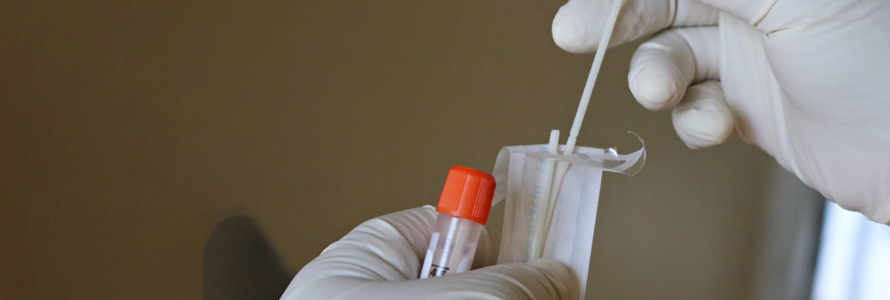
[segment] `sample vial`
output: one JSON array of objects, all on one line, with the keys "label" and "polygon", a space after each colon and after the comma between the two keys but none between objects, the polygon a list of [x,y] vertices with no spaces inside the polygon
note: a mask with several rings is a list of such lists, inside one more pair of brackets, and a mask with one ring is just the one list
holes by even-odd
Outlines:
[{"label": "sample vial", "polygon": [[471,266],[482,228],[486,223],[488,218],[495,186],[495,181],[492,175],[473,169],[461,166],[454,166],[449,170],[437,207],[438,216],[420,275],[420,279],[459,273],[469,270]]}]

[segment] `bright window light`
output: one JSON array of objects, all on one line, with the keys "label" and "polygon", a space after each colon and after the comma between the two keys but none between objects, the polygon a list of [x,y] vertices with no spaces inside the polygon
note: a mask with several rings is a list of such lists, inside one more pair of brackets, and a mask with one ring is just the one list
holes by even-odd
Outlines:
[{"label": "bright window light", "polygon": [[844,210],[834,203],[829,201],[826,207],[812,294],[812,300],[883,300],[890,299],[890,226],[873,223],[860,214]]}]

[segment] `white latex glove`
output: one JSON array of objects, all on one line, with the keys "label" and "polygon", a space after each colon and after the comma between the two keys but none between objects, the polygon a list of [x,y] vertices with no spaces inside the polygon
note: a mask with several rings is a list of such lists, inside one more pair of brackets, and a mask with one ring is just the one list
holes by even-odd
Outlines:
[{"label": "white latex glove", "polygon": [[[289,300],[306,299],[533,299],[567,299],[568,269],[560,263],[549,259],[541,259],[525,264],[496,265],[463,273],[421,280],[417,280],[437,216],[431,205],[390,214],[366,221],[354,229],[340,240],[332,244],[297,274],[281,298]],[[479,261],[480,252],[485,252],[484,240],[481,240],[475,261]]]},{"label": "white latex glove", "polygon": [[[616,45],[661,31],[637,50],[632,60],[628,79],[630,88],[637,101],[650,110],[673,109],[673,123],[678,135],[691,149],[721,144],[734,129],[743,140],[757,145],[803,181],[846,209],[860,212],[875,222],[890,223],[890,1],[882,0],[680,0],[627,0],[611,42]],[[613,0],[571,0],[559,10],[553,22],[552,32],[556,44],[572,53],[594,52]]]}]

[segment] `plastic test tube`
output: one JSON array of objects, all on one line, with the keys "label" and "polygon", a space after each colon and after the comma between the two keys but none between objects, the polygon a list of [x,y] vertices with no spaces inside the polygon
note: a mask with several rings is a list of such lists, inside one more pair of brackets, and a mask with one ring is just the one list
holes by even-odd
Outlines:
[{"label": "plastic test tube", "polygon": [[449,170],[437,207],[438,216],[420,275],[420,279],[459,273],[470,270],[482,228],[487,222],[495,186],[495,179],[490,174],[462,166],[454,166]]}]

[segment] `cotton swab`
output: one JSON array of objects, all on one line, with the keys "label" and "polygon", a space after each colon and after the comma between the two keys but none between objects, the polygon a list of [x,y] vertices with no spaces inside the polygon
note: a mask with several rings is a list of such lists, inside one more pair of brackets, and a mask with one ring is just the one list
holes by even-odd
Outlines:
[{"label": "cotton swab", "polygon": [[[569,135],[563,155],[569,155],[573,154],[577,139],[592,93],[593,89],[607,49],[624,0],[615,0],[611,10],[591,67]],[[541,244],[545,243],[547,234],[552,220],[555,204],[562,181],[567,171],[569,165],[565,162],[558,162],[553,180],[550,189],[550,195],[547,201],[547,215],[543,222],[544,228],[542,229]],[[553,132],[551,132],[551,141],[553,137]],[[544,253],[538,252],[539,255]]]},{"label": "cotton swab", "polygon": [[615,0],[598,47],[597,48],[590,72],[586,81],[582,95],[569,135],[563,155],[572,154],[576,143],[577,138],[589,103],[596,80],[604,58],[605,53],[607,48],[622,5],[625,0]]}]

